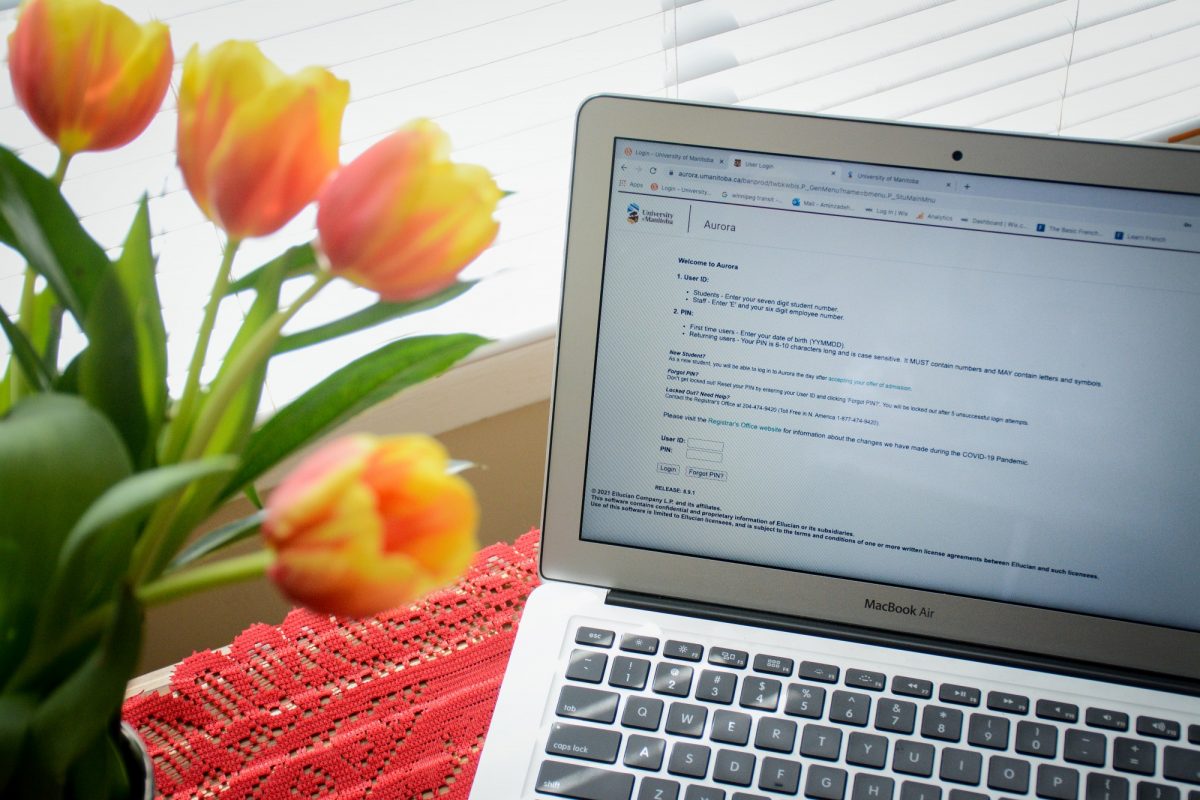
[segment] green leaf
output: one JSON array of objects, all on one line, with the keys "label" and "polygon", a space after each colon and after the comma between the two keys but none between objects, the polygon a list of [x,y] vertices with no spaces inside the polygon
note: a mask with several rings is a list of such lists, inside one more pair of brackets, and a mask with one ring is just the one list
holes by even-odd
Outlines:
[{"label": "green leaf", "polygon": [[222,456],[166,466],[134,474],[111,487],[93,503],[75,525],[64,544],[50,594],[38,626],[42,630],[54,629],[54,637],[60,635],[63,626],[82,613],[110,599],[113,589],[128,568],[139,525],[148,517],[157,502],[204,478],[232,471],[238,464],[236,457]]},{"label": "green leaf", "polygon": [[0,686],[4,686],[28,650],[38,610],[43,603],[62,548],[71,529],[97,497],[132,471],[126,449],[109,421],[78,397],[48,393],[29,396],[16,405],[0,425]]},{"label": "green leaf", "polygon": [[266,517],[266,511],[259,511],[242,519],[232,522],[206,534],[195,541],[183,550],[170,562],[164,574],[171,573],[237,542],[247,539],[257,533]]},{"label": "green leaf", "polygon": [[81,357],[78,377],[80,393],[111,419],[124,438],[136,465],[143,468],[154,464],[156,444],[167,400],[166,371],[166,337],[155,280],[155,260],[150,247],[150,227],[146,200],[143,196],[120,258],[101,280],[84,326],[90,344]]},{"label": "green leaf", "polygon": [[438,306],[459,296],[476,284],[477,280],[456,283],[438,293],[416,301],[401,303],[380,302],[335,321],[304,331],[282,337],[274,349],[274,354],[281,354],[313,345],[338,337],[370,328],[388,321]]},{"label": "green leaf", "polygon": [[8,796],[4,790],[20,761],[21,753],[24,748],[28,729],[37,705],[33,698],[25,695],[8,694],[0,697],[0,796]]},{"label": "green leaf", "polygon": [[95,651],[43,701],[34,716],[30,729],[35,766],[60,780],[65,778],[69,766],[83,754],[98,736],[103,736],[120,710],[126,684],[136,667],[141,641],[142,612],[127,584],[122,584],[117,593],[117,603],[111,626]]},{"label": "green leaf", "polygon": [[488,340],[470,333],[406,338],[386,345],[336,371],[280,411],[253,434],[243,454],[242,466],[226,486],[224,496],[234,493],[304,445],[347,419],[405,388],[439,374]]},{"label": "green leaf", "polygon": [[230,284],[225,294],[230,295],[255,288],[265,272],[282,266],[284,281],[316,272],[317,268],[316,253],[311,243],[292,247],[279,256]]},{"label": "green leaf", "polygon": [[27,382],[41,392],[47,392],[50,388],[52,378],[47,372],[41,359],[31,343],[22,332],[9,318],[4,308],[0,305],[0,326],[3,330],[10,343],[14,363],[18,364],[25,376]]},{"label": "green leaf", "polygon": [[86,232],[56,186],[44,176],[24,163],[10,150],[0,147],[0,241],[21,253],[32,268],[45,278],[60,300],[82,327],[99,281],[110,265],[104,251]]}]

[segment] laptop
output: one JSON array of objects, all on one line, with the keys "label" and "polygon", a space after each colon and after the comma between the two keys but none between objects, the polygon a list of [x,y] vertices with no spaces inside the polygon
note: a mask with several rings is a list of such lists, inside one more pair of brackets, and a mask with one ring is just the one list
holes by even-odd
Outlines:
[{"label": "laptop", "polygon": [[578,111],[542,532],[541,583],[528,600],[470,796],[476,800],[565,797],[586,800],[985,800],[1200,800],[1200,154],[1186,149],[940,128],[600,95]]}]

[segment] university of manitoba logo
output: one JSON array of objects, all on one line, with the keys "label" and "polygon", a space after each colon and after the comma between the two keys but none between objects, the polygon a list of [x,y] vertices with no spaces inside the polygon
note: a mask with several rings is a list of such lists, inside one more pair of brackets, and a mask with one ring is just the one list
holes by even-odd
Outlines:
[{"label": "university of manitoba logo", "polygon": [[630,203],[627,207],[627,221],[631,224],[637,223],[639,219],[640,207],[635,203]]}]

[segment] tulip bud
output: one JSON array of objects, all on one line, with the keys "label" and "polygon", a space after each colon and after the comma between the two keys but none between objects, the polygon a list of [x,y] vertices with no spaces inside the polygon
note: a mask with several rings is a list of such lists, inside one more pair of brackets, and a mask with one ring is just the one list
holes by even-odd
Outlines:
[{"label": "tulip bud", "polygon": [[441,445],[429,437],[413,435],[380,438],[360,434],[331,442],[310,455],[270,495],[263,532],[277,559],[268,573],[288,598],[323,613],[362,617],[404,604],[456,578],[467,566],[474,551],[478,509],[471,486],[459,476],[447,474],[448,458]]},{"label": "tulip bud", "polygon": [[349,95],[349,85],[322,68],[309,67],[292,76],[284,75],[252,42],[226,41],[204,55],[194,46],[185,58],[178,102],[177,157],[186,185],[201,210],[235,239],[266,235],[279,229],[312,201],[337,165],[342,118]]},{"label": "tulip bud", "polygon": [[28,0],[22,5],[17,25],[7,41],[10,75],[17,101],[40,130],[68,157],[79,152],[111,149],[129,143],[143,131],[159,109],[170,81],[173,53],[167,27],[157,21],[139,25],[117,9],[95,0]]},{"label": "tulip bud", "polygon": [[491,217],[502,194],[487,171],[480,166],[455,164],[447,160],[450,142],[444,132],[429,120],[418,120],[379,142],[338,172],[319,197],[317,223],[320,247],[334,273],[379,293],[385,301],[406,301],[426,296],[452,284],[459,272],[494,241],[499,224]]}]

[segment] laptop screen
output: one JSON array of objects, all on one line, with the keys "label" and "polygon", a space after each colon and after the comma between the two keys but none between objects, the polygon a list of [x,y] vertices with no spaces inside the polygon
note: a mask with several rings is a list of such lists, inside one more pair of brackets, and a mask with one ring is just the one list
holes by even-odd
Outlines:
[{"label": "laptop screen", "polygon": [[1200,453],[1200,201],[1195,197],[617,139],[614,158],[581,527],[582,540],[752,564],[1196,630]]}]

